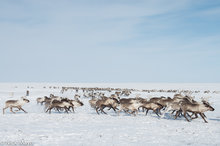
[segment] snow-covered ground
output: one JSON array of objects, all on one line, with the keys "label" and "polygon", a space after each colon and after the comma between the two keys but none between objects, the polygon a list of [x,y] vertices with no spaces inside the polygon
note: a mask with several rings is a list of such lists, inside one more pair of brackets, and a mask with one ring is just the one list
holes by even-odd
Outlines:
[{"label": "snow-covered ground", "polygon": [[[213,91],[220,91],[220,84],[153,84],[84,84],[66,84],[32,83],[0,83],[0,108],[4,108],[4,102],[9,99],[18,99],[26,94],[26,90],[30,90],[30,96],[27,98],[31,101],[23,107],[28,113],[19,112],[15,114],[10,113],[8,108],[5,115],[0,114],[0,145],[15,144],[51,145],[127,145],[200,145],[220,145],[220,93],[213,93]],[[194,93],[193,95],[198,101],[202,97],[212,96],[209,100],[212,105],[215,109],[215,111],[206,113],[209,123],[205,123],[201,118],[196,119],[191,122],[187,122],[183,117],[175,120],[168,114],[163,118],[158,118],[155,114],[151,113],[146,116],[140,112],[136,117],[121,113],[119,116],[111,110],[107,111],[108,115],[97,115],[94,109],[90,108],[87,98],[81,98],[85,106],[77,108],[75,113],[69,113],[71,114],[53,112],[50,114],[44,113],[44,107],[36,104],[36,97],[48,96],[50,93],[64,97],[73,98],[75,91],[69,91],[62,94],[60,92],[62,86],[83,87],[106,87],[144,89],[162,89],[197,90],[202,91],[199,93]],[[168,96],[172,97],[174,93],[154,92],[155,93],[139,92],[133,92],[129,97],[134,97],[138,94],[145,98],[156,96]],[[208,94],[202,92],[210,89],[210,94]],[[48,88],[55,86],[60,88]]]}]

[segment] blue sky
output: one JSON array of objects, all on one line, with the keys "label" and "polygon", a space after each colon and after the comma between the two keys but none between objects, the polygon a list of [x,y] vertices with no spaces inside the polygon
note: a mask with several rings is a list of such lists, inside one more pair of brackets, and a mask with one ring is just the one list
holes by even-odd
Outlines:
[{"label": "blue sky", "polygon": [[0,65],[1,69],[0,76],[0,82],[126,82],[174,82],[180,83],[193,82],[204,83],[211,82],[220,83],[220,1],[216,0],[202,0],[198,1],[190,0],[121,0],[82,0],[78,1],[70,0],[20,0],[2,1],[0,3]]}]

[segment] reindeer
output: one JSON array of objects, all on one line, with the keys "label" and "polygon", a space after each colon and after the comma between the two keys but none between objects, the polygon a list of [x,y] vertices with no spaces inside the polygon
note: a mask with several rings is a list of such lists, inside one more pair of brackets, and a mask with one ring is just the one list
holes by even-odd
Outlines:
[{"label": "reindeer", "polygon": [[[196,104],[197,103],[189,93],[191,93],[190,91],[187,95],[185,92],[185,96],[180,93],[181,94],[175,94],[173,98],[172,99],[168,97],[167,99],[162,99],[157,102],[165,107],[165,111],[163,112],[162,117],[164,117],[165,113],[166,113],[172,110],[171,116],[176,110],[176,115],[177,115],[179,116],[182,112],[180,102],[187,102]],[[189,116],[189,115],[187,112],[186,114]],[[176,118],[176,117],[175,115],[175,120]]]},{"label": "reindeer", "polygon": [[94,98],[90,100],[89,99],[89,103],[91,107],[95,109],[96,107],[96,103],[98,100],[98,98]]},{"label": "reindeer", "polygon": [[11,109],[14,108],[18,108],[16,109],[21,110],[25,112],[26,113],[27,113],[22,107],[25,103],[29,103],[30,101],[27,99],[23,97],[21,99],[17,100],[7,100],[5,103],[5,108],[3,108],[3,115],[6,108],[7,109],[9,107],[10,107],[10,111],[15,114],[15,112]]},{"label": "reindeer", "polygon": [[[125,100],[122,102],[120,102],[120,109],[119,108],[118,114],[119,116],[119,113],[123,110],[128,113],[133,114],[135,117],[138,112],[138,108],[142,105],[141,101],[133,99],[134,100]],[[123,99],[119,100],[121,101]]]},{"label": "reindeer", "polygon": [[105,110],[102,110],[106,107],[109,107],[109,111],[111,108],[116,112],[117,107],[119,104],[120,103],[117,99],[113,98],[105,98],[103,99],[99,99],[96,103],[96,110],[97,114],[99,114],[98,110],[100,110],[102,113],[107,114],[107,113],[103,111]]},{"label": "reindeer", "polygon": [[80,95],[76,94],[74,96],[75,101],[76,99],[77,101],[80,97]]},{"label": "reindeer", "polygon": [[149,110],[153,110],[155,112],[153,113],[157,113],[155,114],[160,117],[160,116],[157,114],[161,112],[160,111],[163,107],[163,106],[157,103],[145,101],[142,101],[142,105],[139,107],[143,107],[141,108],[146,109],[146,116]]},{"label": "reindeer", "polygon": [[44,101],[44,97],[40,97],[36,99],[38,105],[40,103],[42,105]]},{"label": "reindeer", "polygon": [[124,98],[120,99],[120,104],[127,103],[132,103],[136,101],[136,99],[134,98]]},{"label": "reindeer", "polygon": [[[85,105],[78,99],[76,100],[71,100],[69,101],[73,104],[72,108],[73,112],[75,112],[74,109],[74,107],[79,107]],[[70,109],[70,108],[71,107],[67,108]]]},{"label": "reindeer", "polygon": [[202,103],[198,103],[194,104],[196,103],[185,102],[181,102],[181,109],[183,112],[184,116],[188,122],[190,122],[188,118],[186,116],[187,112],[190,112],[195,113],[197,119],[198,116],[196,115],[198,114],[202,117],[205,122],[205,123],[209,123],[205,120],[205,117],[204,112],[209,111],[214,111],[214,109],[208,102],[203,100]]},{"label": "reindeer", "polygon": [[50,115],[52,109],[54,108],[58,109],[59,112],[59,109],[64,108],[67,114],[68,112],[68,111],[72,106],[72,108],[74,112],[73,106],[74,106],[69,100],[63,99],[61,101],[57,100],[52,100],[47,110],[45,111],[48,112],[48,110]]},{"label": "reindeer", "polygon": [[47,102],[45,101],[50,99],[50,98],[46,96],[42,97],[40,97],[36,99],[38,105],[40,102],[41,106],[44,102]]},{"label": "reindeer", "polygon": [[45,98],[45,99],[44,103],[45,101],[44,107],[45,105],[44,110],[45,112],[50,105],[51,103],[51,101],[55,100],[51,98]]},{"label": "reindeer", "polygon": [[160,97],[156,97],[150,98],[149,102],[158,103],[159,103],[160,100],[165,99],[167,98],[163,96]]}]

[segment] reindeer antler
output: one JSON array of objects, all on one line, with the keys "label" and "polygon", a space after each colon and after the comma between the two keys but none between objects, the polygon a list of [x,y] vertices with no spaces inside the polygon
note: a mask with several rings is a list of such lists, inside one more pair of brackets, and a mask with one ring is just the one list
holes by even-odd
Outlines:
[{"label": "reindeer antler", "polygon": [[212,97],[211,96],[207,96],[205,97],[201,97],[201,100],[204,101],[208,102],[210,100],[208,99]]}]

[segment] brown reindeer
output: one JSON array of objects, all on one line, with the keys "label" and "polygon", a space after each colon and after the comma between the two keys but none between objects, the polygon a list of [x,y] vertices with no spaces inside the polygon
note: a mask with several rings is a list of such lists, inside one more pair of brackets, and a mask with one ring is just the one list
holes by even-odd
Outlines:
[{"label": "brown reindeer", "polygon": [[51,101],[51,102],[47,110],[45,111],[48,112],[48,110],[50,114],[52,109],[57,109],[59,112],[59,108],[60,109],[64,108],[67,114],[69,112],[67,111],[71,108],[72,108],[74,112],[73,106],[75,106],[68,100],[64,99],[60,100],[62,101],[56,100]]},{"label": "brown reindeer", "polygon": [[146,108],[146,116],[149,110],[153,110],[155,112],[153,113],[157,113],[155,114],[160,117],[160,116],[157,114],[161,112],[160,111],[163,107],[163,106],[157,103],[145,101],[142,101],[142,105],[140,107],[144,108],[145,110]]},{"label": "brown reindeer", "polygon": [[99,99],[96,103],[96,110],[97,114],[99,114],[98,110],[100,110],[102,113],[107,114],[107,113],[103,111],[105,110],[102,110],[106,107],[109,107],[109,111],[111,108],[116,112],[117,107],[119,104],[120,103],[117,99],[113,98],[105,98],[103,99]]},{"label": "brown reindeer", "polygon": [[[85,105],[78,99],[74,100],[69,100],[71,104],[72,103],[73,106],[72,107],[73,113],[74,111],[75,113],[74,108],[79,107]],[[67,109],[70,110],[70,107]]]},{"label": "brown reindeer", "polygon": [[[175,112],[176,112],[175,116],[176,114],[175,119],[176,119],[177,114],[179,117],[181,113],[182,114],[181,106],[180,104],[181,102],[185,102],[194,103],[194,104],[198,103],[198,102],[194,100],[192,96],[190,95],[184,94],[186,95],[179,94],[175,94],[173,98],[168,98],[170,97],[163,99],[159,100],[158,103],[159,103],[165,107],[165,111],[163,112],[162,117],[164,117],[165,113],[170,112],[168,111],[172,111],[171,115]],[[187,112],[186,114],[189,116],[189,115]]]},{"label": "brown reindeer", "polygon": [[187,112],[190,112],[195,113],[196,116],[196,118],[198,113],[203,119],[206,123],[208,123],[205,119],[204,112],[209,111],[214,111],[214,108],[206,101],[202,101],[202,103],[198,103],[194,104],[196,103],[185,102],[181,102],[181,109],[183,112],[184,116],[188,122],[190,122],[188,118],[186,116]]},{"label": "brown reindeer", "polygon": [[5,110],[5,109],[10,108],[10,110],[12,113],[16,113],[11,109],[14,108],[18,108],[16,109],[21,110],[25,112],[26,113],[27,113],[22,107],[24,104],[30,102],[28,99],[22,97],[21,99],[17,100],[7,100],[5,103],[5,108],[3,108],[3,115]]},{"label": "brown reindeer", "polygon": [[41,105],[46,102],[46,101],[50,99],[49,97],[45,96],[44,97],[40,97],[36,99],[38,105],[40,102]]},{"label": "brown reindeer", "polygon": [[167,97],[162,96],[160,97],[156,97],[150,98],[149,102],[151,102],[158,103],[161,99],[165,99]]},{"label": "brown reindeer", "polygon": [[42,105],[44,101],[44,97],[40,97],[36,99],[38,105],[40,103]]},{"label": "brown reindeer", "polygon": [[118,116],[119,114],[123,109],[126,113],[128,113],[133,114],[135,117],[137,113],[138,115],[138,108],[142,105],[141,101],[133,99],[134,100],[121,100],[124,102],[120,102],[120,108],[118,112]]},{"label": "brown reindeer", "polygon": [[96,103],[98,100],[98,98],[94,98],[90,100],[89,99],[89,103],[91,107],[95,109],[96,107]]}]

